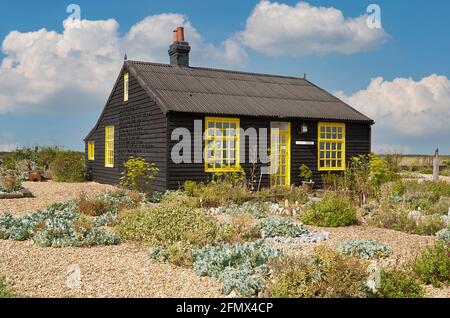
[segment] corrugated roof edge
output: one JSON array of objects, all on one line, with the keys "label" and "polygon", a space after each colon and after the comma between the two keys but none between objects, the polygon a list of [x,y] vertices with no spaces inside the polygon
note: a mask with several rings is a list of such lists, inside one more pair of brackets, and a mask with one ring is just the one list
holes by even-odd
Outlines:
[{"label": "corrugated roof edge", "polygon": [[[223,69],[218,68],[196,67],[189,67],[193,69],[224,72],[234,74],[239,74],[257,76],[267,76],[271,77],[280,78],[295,79],[304,81],[317,88],[326,94],[334,98],[339,101],[345,106],[351,110],[366,118],[366,120],[355,120],[319,117],[311,118],[301,117],[306,119],[323,120],[339,120],[344,121],[359,122],[370,123],[371,125],[375,124],[375,121],[360,112],[337,97],[310,81],[305,78],[301,78],[293,76],[288,76],[272,74],[240,71]],[[176,113],[178,111],[169,110],[169,107],[165,106],[159,97],[157,93],[152,90],[138,74],[138,73],[135,69],[136,76],[139,77],[142,87],[146,88],[151,97],[153,97],[159,102],[157,102],[166,114],[171,112]],[[169,64],[150,62],[130,60],[126,62],[128,65],[137,64],[152,65],[156,66],[167,67],[175,67]],[[272,117],[274,116],[255,115],[252,117]],[[290,118],[286,116],[287,117],[278,117],[281,118]],[[221,114],[219,113],[210,113],[213,114]],[[297,117],[291,117],[294,118],[299,118]]]},{"label": "corrugated roof edge", "polygon": [[315,87],[319,89],[325,93],[332,96],[338,100],[342,103],[347,107],[364,117],[367,118],[367,122],[371,123],[371,125],[375,124],[375,121],[357,110],[353,107],[349,105],[334,95],[325,90],[314,83],[306,79],[305,79],[306,81]]},{"label": "corrugated roof edge", "polygon": [[[303,78],[299,77],[273,74],[264,73],[248,72],[243,71],[231,70],[217,68],[213,68],[201,67],[192,66],[188,68],[193,69],[211,71],[216,71],[229,73],[234,74],[252,75],[257,76],[266,76],[278,78],[284,78],[302,80],[308,81]],[[157,66],[168,67],[176,67],[178,66],[173,66],[169,64],[162,63],[148,62],[142,61],[128,60],[127,62],[139,64],[144,64]]]}]

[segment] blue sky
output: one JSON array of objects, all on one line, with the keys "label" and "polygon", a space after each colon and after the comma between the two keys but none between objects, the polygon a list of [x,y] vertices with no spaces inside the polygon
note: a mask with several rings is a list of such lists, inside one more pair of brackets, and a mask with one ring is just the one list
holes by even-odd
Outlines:
[{"label": "blue sky", "polygon": [[[82,140],[97,119],[120,67],[118,57],[126,50],[132,59],[141,57],[165,63],[166,45],[171,41],[171,34],[155,34],[146,36],[145,32],[157,32],[153,23],[168,24],[157,19],[167,13],[175,13],[174,18],[189,24],[186,40],[194,41],[192,55],[195,65],[217,66],[241,70],[299,76],[307,72],[307,78],[340,97],[376,120],[373,135],[374,150],[420,153],[431,153],[437,145],[443,152],[450,153],[450,61],[449,20],[450,5],[449,1],[307,1],[309,7],[298,7],[298,1],[280,1],[278,7],[274,1],[261,5],[260,1],[176,1],[72,1],[81,7],[81,20],[97,21],[113,19],[118,23],[105,25],[109,31],[105,37],[93,38],[99,25],[91,25],[84,31],[91,36],[82,43],[80,63],[94,63],[96,78],[72,59],[66,63],[61,55],[53,59],[61,47],[70,50],[79,45],[73,38],[62,40],[56,37],[66,33],[62,22],[69,16],[65,8],[72,2],[58,1],[18,1],[0,4],[0,42],[4,40],[0,61],[13,65],[0,67],[0,150],[20,145],[57,144],[73,149],[83,149]],[[356,19],[364,15],[370,2],[378,4],[381,9],[382,33],[366,33],[374,38],[372,42],[357,38],[359,34],[347,35],[345,31],[331,35],[322,29],[317,20],[296,21],[292,16],[309,10],[320,14],[330,30],[349,27],[348,19]],[[281,14],[281,20],[290,22],[289,28],[297,31],[299,36],[285,35],[276,19],[269,19],[261,26],[260,12]],[[254,36],[266,36],[261,27],[268,27],[275,33],[267,35],[267,44],[262,46]],[[89,56],[91,50],[96,57],[99,52],[106,52],[107,62],[98,64]],[[341,41],[340,36],[352,46],[349,53],[337,43],[330,48],[326,44]],[[326,11],[332,7],[341,12],[345,21],[336,22],[331,11]],[[223,44],[229,38],[240,49],[228,51]],[[92,78],[93,84],[85,85],[79,81],[83,76]],[[328,47],[319,52],[309,49],[316,45]],[[57,80],[53,70],[58,70],[65,81]],[[130,31],[138,24],[142,33]],[[34,71],[21,70],[20,65]],[[275,54],[272,47],[280,47]],[[36,35],[43,27],[47,30]],[[148,39],[148,53],[145,40]]]}]

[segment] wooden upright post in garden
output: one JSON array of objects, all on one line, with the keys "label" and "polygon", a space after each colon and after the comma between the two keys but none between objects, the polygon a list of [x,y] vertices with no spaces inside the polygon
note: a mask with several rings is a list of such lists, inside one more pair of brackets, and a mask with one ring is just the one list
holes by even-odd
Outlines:
[{"label": "wooden upright post in garden", "polygon": [[439,182],[439,154],[438,149],[436,149],[435,154],[433,160],[433,181],[437,182],[438,180]]}]

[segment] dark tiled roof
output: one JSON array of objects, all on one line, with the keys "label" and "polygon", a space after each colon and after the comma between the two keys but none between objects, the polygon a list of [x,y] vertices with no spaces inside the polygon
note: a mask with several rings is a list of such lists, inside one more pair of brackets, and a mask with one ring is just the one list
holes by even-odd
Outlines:
[{"label": "dark tiled roof", "polygon": [[356,121],[373,123],[372,119],[362,114],[340,100],[305,79],[292,77],[250,73],[194,67],[182,68],[164,64],[151,63],[132,61],[127,61],[125,65],[159,104],[165,112],[176,112],[199,113],[222,115],[239,115],[294,118],[306,118],[310,119]]}]

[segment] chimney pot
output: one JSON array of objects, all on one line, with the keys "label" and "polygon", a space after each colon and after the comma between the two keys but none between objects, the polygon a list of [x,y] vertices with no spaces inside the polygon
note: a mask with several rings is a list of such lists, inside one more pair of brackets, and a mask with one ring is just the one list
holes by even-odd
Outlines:
[{"label": "chimney pot", "polygon": [[184,33],[184,27],[177,27],[176,31],[177,33],[177,41],[182,42],[186,41],[185,40]]},{"label": "chimney pot", "polygon": [[173,32],[174,42],[170,45],[169,49],[170,63],[172,66],[185,67],[189,67],[189,53],[191,49],[189,43],[185,42],[184,31],[184,27],[177,27]]}]

